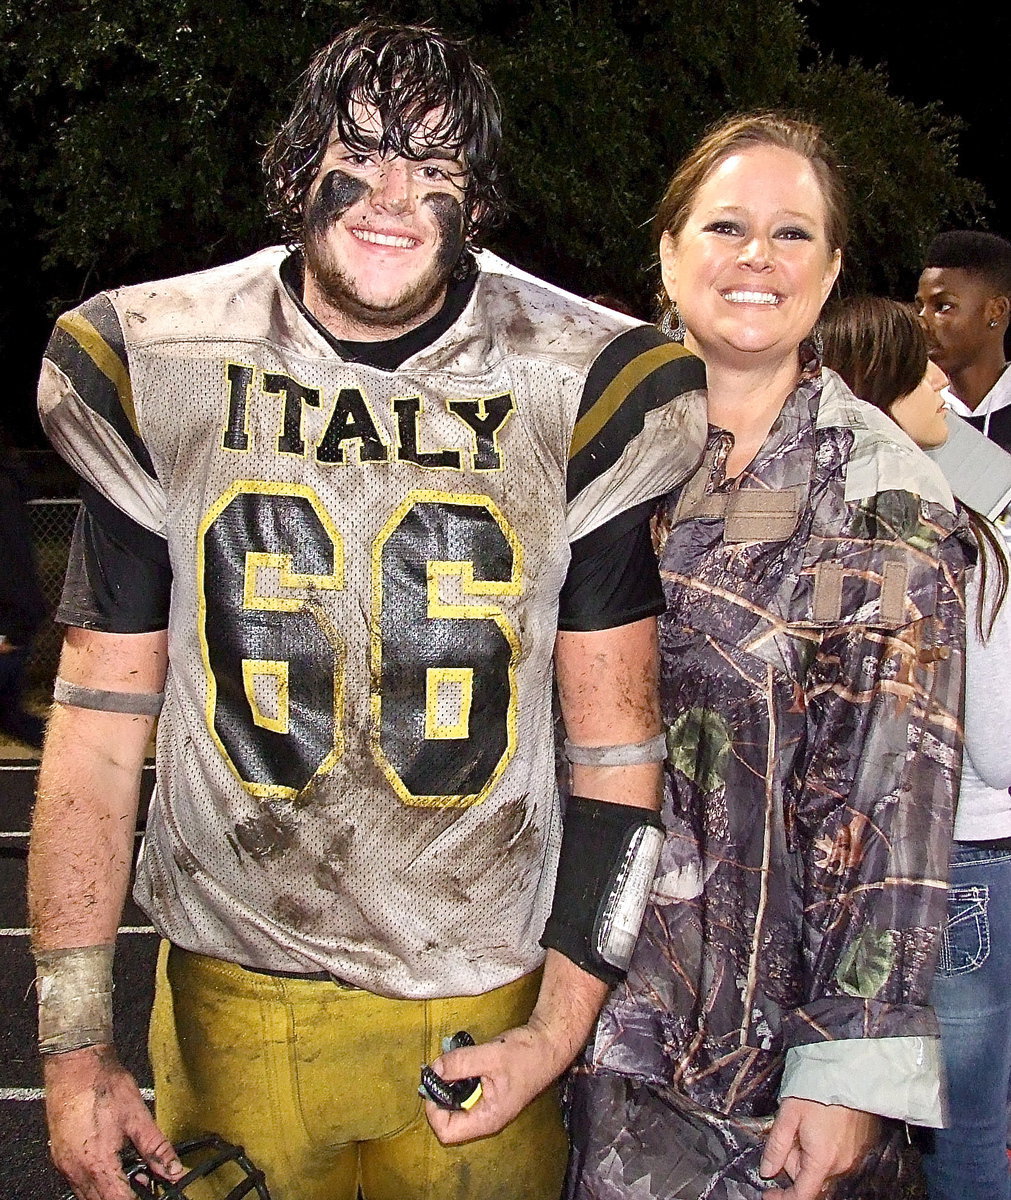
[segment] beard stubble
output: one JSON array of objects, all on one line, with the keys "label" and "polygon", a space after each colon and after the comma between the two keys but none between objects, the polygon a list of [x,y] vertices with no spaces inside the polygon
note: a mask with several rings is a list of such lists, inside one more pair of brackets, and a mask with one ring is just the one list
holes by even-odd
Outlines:
[{"label": "beard stubble", "polygon": [[436,311],[465,244],[465,223],[463,209],[458,198],[443,192],[428,193],[418,201],[430,210],[439,231],[436,252],[427,270],[399,294],[380,304],[371,303],[362,296],[354,279],[335,259],[326,242],[327,233],[369,190],[364,182],[336,169],[328,173],[306,212],[304,250],[306,270],[310,272],[326,304],[343,317],[367,328],[385,331],[390,337],[414,327]]}]

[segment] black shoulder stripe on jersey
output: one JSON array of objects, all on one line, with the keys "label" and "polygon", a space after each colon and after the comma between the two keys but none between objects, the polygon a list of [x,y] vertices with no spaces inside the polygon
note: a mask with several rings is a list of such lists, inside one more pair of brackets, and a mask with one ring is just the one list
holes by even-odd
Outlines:
[{"label": "black shoulder stripe on jersey", "polygon": [[703,363],[682,346],[669,340],[651,326],[639,326],[625,332],[605,347],[588,374],[570,447],[567,491],[569,500],[618,461],[627,444],[642,430],[647,413],[668,404],[674,396],[705,387],[705,369]]},{"label": "black shoulder stripe on jersey", "polygon": [[140,438],[129,373],[124,338],[118,316],[107,296],[99,295],[58,319],[46,351],[46,357],[66,375],[85,404],[112,426],[130,449],[137,461],[148,474],[155,475],[149,456]]},{"label": "black shoulder stripe on jersey", "polygon": [[82,504],[94,522],[100,524],[107,537],[114,540],[135,558],[149,561],[161,569],[170,570],[166,538],[147,529],[117,507],[95,488],[81,478],[78,483]]}]

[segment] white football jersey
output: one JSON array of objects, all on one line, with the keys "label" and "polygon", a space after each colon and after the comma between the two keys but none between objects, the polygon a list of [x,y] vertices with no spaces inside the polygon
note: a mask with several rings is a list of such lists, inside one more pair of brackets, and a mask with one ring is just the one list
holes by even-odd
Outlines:
[{"label": "white football jersey", "polygon": [[172,572],[166,699],[158,730],[156,779],[135,896],[164,936],[190,950],[269,970],[323,971],[382,995],[419,998],[485,992],[534,969],[551,897],[559,836],[552,735],[552,652],[570,544],[629,507],[678,486],[699,461],[705,434],[702,364],[652,329],[563,293],[483,252],[471,300],[451,328],[393,372],[344,361],[288,293],[278,273],[286,251],[276,247],[219,269],[102,294],[59,319],[43,369],[39,405],[50,439],[86,482],[135,523],[166,540]]}]

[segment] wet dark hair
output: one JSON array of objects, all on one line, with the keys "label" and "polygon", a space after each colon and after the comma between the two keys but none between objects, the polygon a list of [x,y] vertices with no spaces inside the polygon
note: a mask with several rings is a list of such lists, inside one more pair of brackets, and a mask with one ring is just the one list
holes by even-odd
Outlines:
[{"label": "wet dark hair", "polygon": [[998,235],[982,231],[954,230],[939,234],[930,242],[923,267],[959,269],[983,279],[996,295],[1011,297],[1011,243]]},{"label": "wet dark hair", "polygon": [[[353,151],[392,154],[416,160],[426,157],[432,148],[449,149],[464,160],[468,173],[465,194],[468,239],[472,239],[497,221],[502,209],[497,160],[501,141],[501,113],[497,95],[485,71],[475,63],[465,45],[425,26],[392,25],[370,19],[348,30],[318,52],[301,79],[301,88],[292,112],[269,144],[263,160],[269,212],[278,220],[290,245],[302,242],[306,200],[329,143],[336,137]],[[360,104],[376,110],[383,128],[379,144],[357,124],[353,111]],[[440,109],[440,119],[416,141],[420,123]]]},{"label": "wet dark hair", "polygon": [[911,305],[881,297],[861,295],[843,301],[828,311],[818,327],[823,341],[823,364],[839,373],[855,395],[887,413],[893,403],[917,388],[927,369],[928,351],[925,333]]},{"label": "wet dark hair", "polygon": [[[845,187],[838,164],[819,127],[811,122],[796,119],[782,112],[768,111],[739,114],[721,121],[710,130],[681,163],[668,185],[654,217],[653,230],[657,245],[665,232],[677,238],[685,226],[699,191],[715,168],[731,155],[754,146],[772,146],[794,152],[808,161],[818,181],[826,210],[826,238],[832,251],[845,249],[848,231],[847,201]],[[671,310],[671,302],[661,285],[657,298],[661,316]]]},{"label": "wet dark hair", "polygon": [[[818,326],[823,342],[823,365],[836,371],[856,395],[891,416],[891,407],[896,401],[912,392],[924,377],[928,361],[926,336],[912,305],[887,298],[862,295],[842,301],[825,316]],[[986,640],[1009,589],[1009,572],[1001,537],[987,518],[967,505],[962,505],[979,549],[980,587],[975,620],[980,638]],[[991,570],[997,573],[997,593],[987,615],[984,599]]]}]

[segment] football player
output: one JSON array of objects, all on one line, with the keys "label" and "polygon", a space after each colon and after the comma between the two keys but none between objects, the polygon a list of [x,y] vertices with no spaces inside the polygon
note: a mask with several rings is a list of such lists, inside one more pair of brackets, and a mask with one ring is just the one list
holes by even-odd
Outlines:
[{"label": "football player", "polygon": [[[678,485],[699,461],[705,429],[702,364],[648,326],[567,295],[474,246],[498,212],[498,100],[464,47],[428,29],[365,24],[342,35],[313,59],[292,114],[266,153],[269,198],[289,243],[199,274],[103,293],[59,319],[43,364],[39,406],[52,442],[80,474],[83,502],[59,617],[68,626],[40,783],[29,869],[52,1155],[82,1198],[127,1200],[116,1151],[129,1140],[156,1175],[175,1180],[182,1170],[171,1144],[210,1128],[249,1149],[279,1200],[373,1200],[558,1195],[566,1148],[552,1083],[582,1045],[605,993],[626,966],[658,851],[657,783],[665,748],[655,701],[654,616],[663,606],[647,523],[650,499]],[[134,892],[163,938],[151,1032],[156,1121],[113,1051],[110,1000],[113,945],[128,880],[141,762],[158,711],[157,780]],[[553,661],[573,765],[563,832],[553,770]]]}]

